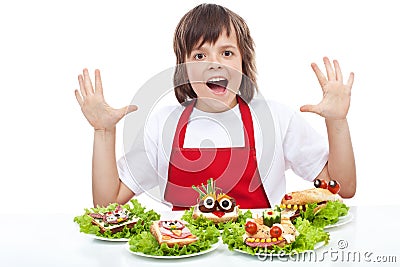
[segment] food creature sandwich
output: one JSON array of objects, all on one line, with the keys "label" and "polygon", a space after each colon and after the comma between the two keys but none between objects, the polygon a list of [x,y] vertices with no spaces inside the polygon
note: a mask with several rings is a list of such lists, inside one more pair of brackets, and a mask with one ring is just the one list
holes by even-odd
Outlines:
[{"label": "food creature sandwich", "polygon": [[319,226],[324,226],[338,222],[339,217],[346,215],[349,208],[344,204],[341,196],[337,194],[340,189],[340,185],[336,181],[332,180],[327,183],[323,180],[316,179],[314,183],[315,188],[289,193],[282,198],[280,207],[282,211],[283,216],[287,217],[293,220],[297,217],[300,216],[314,222]]},{"label": "food creature sandwich", "polygon": [[176,244],[180,247],[183,247],[184,245],[188,245],[197,241],[198,237],[192,234],[189,229],[185,226],[183,222],[179,220],[162,220],[160,221],[154,221],[150,228],[150,231],[156,239],[160,245],[164,243],[171,247],[175,246]]},{"label": "food creature sandwich", "polygon": [[263,216],[253,219],[248,219],[245,225],[245,233],[243,236],[244,243],[248,246],[253,247],[271,248],[275,245],[281,247],[293,242],[299,234],[295,227],[292,223],[289,218],[282,217],[279,208],[273,209],[268,209],[263,212]]},{"label": "food creature sandwich", "polygon": [[197,187],[192,185],[192,187],[195,191],[199,193],[199,202],[194,208],[192,217],[196,219],[201,216],[202,216],[216,223],[232,221],[237,221],[239,208],[236,204],[235,199],[221,192],[216,192],[221,190],[217,188],[215,182],[211,177],[207,182],[207,186],[202,185]]},{"label": "food creature sandwich", "polygon": [[314,184],[315,188],[299,191],[294,192],[286,194],[281,201],[280,207],[283,209],[301,210],[305,209],[306,205],[313,203],[317,203],[318,207],[321,208],[329,201],[338,201],[343,202],[342,198],[337,194],[340,189],[340,185],[336,181],[332,180],[328,183],[323,180],[315,179]]},{"label": "food creature sandwich", "polygon": [[96,225],[100,228],[100,232],[103,233],[110,229],[112,234],[119,232],[123,230],[125,226],[131,229],[137,223],[139,219],[132,214],[127,210],[122,207],[123,206],[118,205],[114,210],[104,213],[91,213],[88,215],[92,217],[92,224]]}]

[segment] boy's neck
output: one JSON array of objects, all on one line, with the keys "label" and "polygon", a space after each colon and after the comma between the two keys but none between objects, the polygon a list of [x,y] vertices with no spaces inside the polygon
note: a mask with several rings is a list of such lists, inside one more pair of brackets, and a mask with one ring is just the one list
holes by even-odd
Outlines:
[{"label": "boy's neck", "polygon": [[238,103],[236,98],[234,98],[234,100],[228,105],[221,104],[220,102],[211,100],[205,100],[197,99],[195,106],[195,108],[204,112],[213,113],[219,113],[227,111],[235,107],[237,104]]}]

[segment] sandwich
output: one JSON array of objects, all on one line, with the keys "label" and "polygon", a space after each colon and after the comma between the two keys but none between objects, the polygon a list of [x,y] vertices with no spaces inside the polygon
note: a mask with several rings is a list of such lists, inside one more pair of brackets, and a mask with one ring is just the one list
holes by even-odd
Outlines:
[{"label": "sandwich", "polygon": [[317,203],[316,211],[324,207],[328,201],[338,201],[343,202],[342,198],[337,193],[339,192],[340,186],[336,181],[332,180],[327,184],[325,180],[315,179],[314,184],[315,188],[308,189],[285,194],[281,201],[280,209],[292,210],[297,213],[302,210],[305,210],[309,204]]},{"label": "sandwich", "polygon": [[299,233],[296,229],[289,218],[283,217],[282,218],[280,210],[278,207],[274,209],[268,209],[263,212],[263,216],[252,219],[247,219],[245,226],[245,233],[243,236],[243,240],[246,245],[255,248],[257,247],[270,249],[274,246],[284,247],[287,244],[294,242]]},{"label": "sandwich", "polygon": [[109,230],[113,234],[122,231],[125,227],[130,228],[134,227],[137,222],[140,219],[136,217],[126,209],[119,205],[112,211],[110,211],[103,213],[89,213],[89,216],[92,217],[92,224],[97,226],[100,228],[100,232],[103,233]]},{"label": "sandwich", "polygon": [[190,230],[185,225],[182,221],[178,220],[162,220],[158,221],[154,221],[150,227],[150,231],[160,245],[164,243],[169,247],[174,247],[176,244],[180,247],[191,244],[197,241],[198,237],[192,234]]},{"label": "sandwich", "polygon": [[338,194],[340,187],[339,183],[333,180],[332,180],[327,183],[323,180],[315,179],[314,184],[315,188],[308,189],[285,194],[281,201],[280,207],[282,210],[282,216],[283,216],[292,220],[300,216],[309,220],[312,222],[319,215],[319,226],[325,226],[329,224],[336,223],[339,217],[346,215],[349,208],[343,203],[343,199]]},{"label": "sandwich", "polygon": [[108,206],[104,207],[99,206],[90,208],[85,208],[85,213],[74,217],[74,221],[79,225],[80,232],[91,235],[93,235],[107,239],[127,239],[144,231],[149,229],[152,222],[160,219],[160,215],[153,210],[146,210],[137,199],[133,198],[127,203],[123,205],[116,203],[110,203]]},{"label": "sandwich", "polygon": [[201,186],[191,186],[195,191],[199,193],[199,199],[198,204],[194,206],[192,216],[194,220],[200,217],[203,217],[212,221],[217,224],[218,223],[224,223],[230,221],[236,221],[238,217],[239,213],[239,207],[236,203],[236,200],[226,194],[221,192],[221,189],[217,188],[214,180],[211,178],[207,181],[207,185],[201,184]]}]

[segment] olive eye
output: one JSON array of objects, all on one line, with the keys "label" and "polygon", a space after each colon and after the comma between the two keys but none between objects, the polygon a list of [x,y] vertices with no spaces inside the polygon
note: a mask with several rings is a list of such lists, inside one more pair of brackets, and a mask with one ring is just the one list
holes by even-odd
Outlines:
[{"label": "olive eye", "polygon": [[217,207],[217,202],[214,198],[213,196],[207,195],[204,199],[200,200],[199,204],[198,205],[199,210],[206,213],[215,211]]},{"label": "olive eye", "polygon": [[204,201],[203,203],[206,208],[208,209],[212,209],[214,207],[215,201],[211,196],[208,196]]},{"label": "olive eye", "polygon": [[321,186],[321,181],[319,179],[315,179],[314,184],[315,187],[318,188]]},{"label": "olive eye", "polygon": [[329,187],[335,187],[337,183],[335,180],[330,180],[328,184]]},{"label": "olive eye", "polygon": [[327,189],[328,187],[328,186],[327,182],[323,179],[315,179],[314,184],[315,187],[318,188]]},{"label": "olive eye", "polygon": [[223,197],[225,198],[222,198],[218,201],[220,209],[225,210],[223,211],[227,211],[231,209],[233,204],[231,200],[229,198]]}]

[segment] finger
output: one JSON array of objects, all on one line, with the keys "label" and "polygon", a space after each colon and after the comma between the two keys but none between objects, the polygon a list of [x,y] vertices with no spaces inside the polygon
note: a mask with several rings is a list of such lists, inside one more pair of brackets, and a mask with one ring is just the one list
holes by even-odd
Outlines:
[{"label": "finger", "polygon": [[134,105],[131,105],[127,106],[123,109],[125,109],[125,114],[128,114],[137,110],[138,108],[138,106]]},{"label": "finger", "polygon": [[300,107],[300,111],[303,112],[310,112],[315,113],[319,115],[321,114],[321,113],[320,109],[318,105],[302,105],[304,106]]},{"label": "finger", "polygon": [[354,74],[355,73],[351,72],[348,79],[347,84],[351,89],[354,81]]},{"label": "finger", "polygon": [[91,80],[87,69],[85,68],[83,71],[83,75],[84,87],[86,91],[86,93],[87,95],[92,94],[94,94],[94,90],[93,89]]},{"label": "finger", "polygon": [[139,108],[135,105],[128,105],[130,106],[126,106],[117,110],[118,114],[118,116],[120,119],[126,115],[132,112],[137,110]]},{"label": "finger", "polygon": [[333,60],[333,62],[335,70],[336,76],[336,80],[342,82],[343,80],[342,72],[341,71],[340,66],[337,60]]},{"label": "finger", "polygon": [[81,107],[82,107],[83,103],[83,100],[78,90],[76,88],[75,91],[75,95],[78,102]]},{"label": "finger", "polygon": [[313,70],[316,75],[318,80],[321,87],[324,87],[327,82],[327,79],[326,78],[317,65],[318,64],[312,63],[311,66]]},{"label": "finger", "polygon": [[103,95],[102,81],[101,80],[100,70],[96,69],[95,72],[95,93],[99,93],[99,94]]},{"label": "finger", "polygon": [[80,92],[83,98],[85,98],[87,96],[83,80],[83,76],[82,75],[78,75],[79,86],[80,88]]},{"label": "finger", "polygon": [[328,58],[324,56],[323,61],[326,69],[328,80],[329,81],[335,80],[335,74],[331,64]]}]

